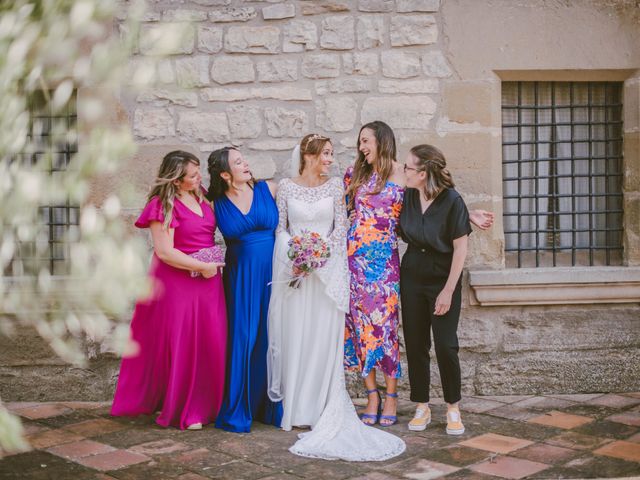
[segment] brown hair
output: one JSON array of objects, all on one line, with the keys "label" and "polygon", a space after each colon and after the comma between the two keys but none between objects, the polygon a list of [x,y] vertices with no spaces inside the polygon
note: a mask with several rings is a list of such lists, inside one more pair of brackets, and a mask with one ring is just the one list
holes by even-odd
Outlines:
[{"label": "brown hair", "polygon": [[319,156],[327,142],[330,142],[330,138],[322,136],[318,134],[307,134],[302,140],[300,144],[299,174],[302,174],[306,165],[305,165],[304,155]]},{"label": "brown hair", "polygon": [[423,192],[428,200],[435,198],[444,188],[452,188],[455,186],[450,173],[446,166],[446,160],[442,152],[437,148],[431,145],[425,144],[421,144],[411,148],[410,153],[416,157],[418,170],[426,172],[426,183],[424,187]]},{"label": "brown hair", "polygon": [[[229,153],[231,150],[240,151],[232,145],[216,150],[211,153],[208,158],[208,172],[210,176],[210,184],[207,193],[207,199],[211,201],[222,196],[230,187],[228,183],[221,177],[221,173],[225,172],[231,174],[231,169],[229,163]],[[255,180],[252,175],[250,186],[253,187]]]},{"label": "brown hair", "polygon": [[[168,229],[171,222],[175,197],[178,189],[174,183],[176,181],[180,181],[185,177],[187,164],[192,163],[199,167],[200,163],[199,159],[194,155],[185,151],[176,150],[168,153],[163,159],[153,186],[148,196],[148,201],[157,196],[162,204],[164,216],[163,229]],[[201,189],[199,188],[194,192],[199,201],[203,201],[203,195]]]},{"label": "brown hair", "polygon": [[349,199],[349,208],[354,208],[355,195],[359,187],[368,181],[374,170],[374,165],[368,164],[363,153],[359,151],[360,143],[360,134],[365,129],[371,129],[376,139],[377,145],[376,159],[377,171],[379,176],[374,190],[371,194],[378,194],[384,187],[393,170],[393,162],[396,158],[396,146],[395,137],[392,130],[386,123],[379,121],[375,121],[366,124],[360,129],[357,142],[358,154],[354,167],[351,182],[346,192]]}]

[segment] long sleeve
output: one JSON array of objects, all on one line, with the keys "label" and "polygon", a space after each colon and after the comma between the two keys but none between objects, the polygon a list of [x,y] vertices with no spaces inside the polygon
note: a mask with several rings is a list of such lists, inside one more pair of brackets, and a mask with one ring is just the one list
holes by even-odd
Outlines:
[{"label": "long sleeve", "polygon": [[279,217],[279,222],[276,230],[276,234],[283,233],[288,233],[288,201],[287,203],[289,189],[287,179],[281,181],[278,190],[276,197],[276,203],[278,211]]},{"label": "long sleeve", "polygon": [[333,229],[328,238],[328,242],[332,249],[337,248],[344,249],[346,245],[346,240],[349,224],[346,207],[344,200],[344,192],[342,188],[340,180],[336,179],[333,195],[334,221]]}]

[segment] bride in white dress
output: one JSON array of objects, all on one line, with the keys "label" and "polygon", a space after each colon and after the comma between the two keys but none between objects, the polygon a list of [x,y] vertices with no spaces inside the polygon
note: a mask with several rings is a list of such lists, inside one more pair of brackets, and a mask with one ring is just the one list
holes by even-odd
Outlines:
[{"label": "bride in white dress", "polygon": [[[290,448],[290,452],[307,457],[356,461],[381,461],[397,456],[405,450],[405,443],[394,435],[362,424],[346,390],[343,367],[344,322],[349,303],[349,292],[346,241],[348,224],[341,178],[327,178],[327,173],[333,161],[333,149],[329,139],[318,135],[306,135],[294,154],[300,161],[299,177],[282,180],[278,188],[277,201],[280,219],[276,237],[272,291],[269,309],[269,395],[272,401],[283,401],[282,429],[289,430],[294,426],[311,427],[311,431],[300,434],[300,439]],[[289,240],[304,230],[319,233],[331,248],[330,257],[325,265],[302,280],[297,288],[289,286],[292,262],[287,255]]]}]

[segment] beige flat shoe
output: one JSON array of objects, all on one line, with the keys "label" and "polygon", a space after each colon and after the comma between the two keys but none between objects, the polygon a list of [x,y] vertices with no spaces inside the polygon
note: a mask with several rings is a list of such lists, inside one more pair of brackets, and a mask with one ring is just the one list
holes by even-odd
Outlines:
[{"label": "beige flat shoe", "polygon": [[414,417],[408,424],[408,429],[411,431],[421,431],[425,430],[427,426],[431,423],[431,412],[429,406],[425,407],[417,407],[415,412]]}]

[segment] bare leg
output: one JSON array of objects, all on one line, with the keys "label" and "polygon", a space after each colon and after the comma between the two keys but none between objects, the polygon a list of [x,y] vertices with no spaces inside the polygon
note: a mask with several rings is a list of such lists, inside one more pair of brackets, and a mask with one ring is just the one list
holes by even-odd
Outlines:
[{"label": "bare leg", "polygon": [[[364,413],[373,415],[377,414],[378,407],[380,399],[376,391],[368,394],[368,401],[366,409],[365,407]],[[375,369],[372,369],[364,380],[365,387],[369,391],[377,389],[376,380],[376,373]]]},{"label": "bare leg", "polygon": [[[382,415],[395,416],[397,411],[397,397],[387,395],[385,399]],[[397,379],[389,376],[385,375],[385,379],[386,387],[387,394],[397,394]],[[385,419],[381,419],[380,422],[381,425],[390,425],[394,423],[393,420]]]}]

